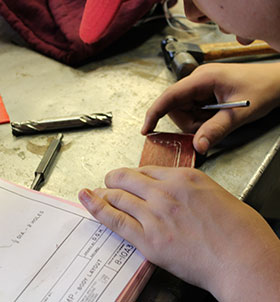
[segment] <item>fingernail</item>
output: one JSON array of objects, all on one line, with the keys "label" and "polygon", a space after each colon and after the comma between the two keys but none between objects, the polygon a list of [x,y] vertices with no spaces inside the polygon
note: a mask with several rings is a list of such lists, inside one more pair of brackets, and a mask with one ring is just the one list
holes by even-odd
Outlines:
[{"label": "fingernail", "polygon": [[146,134],[146,127],[144,125],[141,130],[141,134],[144,135]]},{"label": "fingernail", "polygon": [[209,148],[210,144],[209,140],[205,137],[204,136],[200,138],[199,141],[199,148],[201,153],[204,154],[206,153]]},{"label": "fingernail", "polygon": [[90,190],[86,189],[84,189],[80,191],[79,194],[79,200],[83,203],[87,204],[91,202],[92,200],[92,196]]}]

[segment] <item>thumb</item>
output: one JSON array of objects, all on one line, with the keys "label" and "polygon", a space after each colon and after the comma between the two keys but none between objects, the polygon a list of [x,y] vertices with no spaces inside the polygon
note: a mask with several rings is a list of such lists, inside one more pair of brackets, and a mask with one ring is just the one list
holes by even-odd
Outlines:
[{"label": "thumb", "polygon": [[196,133],[194,137],[193,142],[194,147],[198,153],[204,154],[212,147],[222,140],[226,136],[231,132],[238,127],[238,123],[236,117],[234,113],[234,109],[225,109],[219,111],[211,118],[202,124]]}]

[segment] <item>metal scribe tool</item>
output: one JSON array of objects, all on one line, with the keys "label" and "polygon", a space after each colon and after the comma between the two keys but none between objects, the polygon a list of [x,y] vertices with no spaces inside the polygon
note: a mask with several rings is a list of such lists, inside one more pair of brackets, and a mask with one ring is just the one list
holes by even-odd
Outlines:
[{"label": "metal scribe tool", "polygon": [[250,106],[250,102],[249,100],[246,100],[242,101],[234,102],[224,103],[214,104],[204,105],[201,109],[209,110],[214,109],[228,109],[237,108],[246,107]]},{"label": "metal scribe tool", "polygon": [[55,118],[35,121],[36,120],[30,120],[23,122],[11,122],[12,131],[13,135],[18,136],[23,135],[34,134],[38,133],[45,132],[57,131],[81,128],[92,127],[100,127],[104,126],[111,125],[112,119],[112,113],[111,112],[107,113],[96,113],[85,115]]},{"label": "metal scribe tool", "polygon": [[31,186],[31,189],[39,191],[42,184],[45,180],[55,157],[60,149],[62,141],[63,135],[62,133],[58,134],[56,138],[52,140],[40,163],[35,172],[35,177]]}]

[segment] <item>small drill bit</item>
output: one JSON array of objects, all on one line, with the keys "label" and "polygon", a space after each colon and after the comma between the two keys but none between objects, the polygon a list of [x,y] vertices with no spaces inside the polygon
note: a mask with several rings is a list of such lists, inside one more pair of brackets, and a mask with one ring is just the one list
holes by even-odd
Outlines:
[{"label": "small drill bit", "polygon": [[81,128],[92,127],[99,127],[111,125],[112,119],[112,113],[111,112],[107,113],[95,113],[87,115],[74,116],[66,117],[61,117],[50,119],[40,120],[36,121],[34,120],[30,120],[22,122],[11,122],[12,132],[15,136],[34,134],[37,133],[54,131],[59,130],[64,130]]},{"label": "small drill bit", "polygon": [[45,180],[55,157],[60,149],[62,141],[63,135],[62,133],[58,134],[56,138],[52,140],[40,163],[39,164],[35,172],[35,177],[31,186],[31,189],[39,191],[42,184]]}]

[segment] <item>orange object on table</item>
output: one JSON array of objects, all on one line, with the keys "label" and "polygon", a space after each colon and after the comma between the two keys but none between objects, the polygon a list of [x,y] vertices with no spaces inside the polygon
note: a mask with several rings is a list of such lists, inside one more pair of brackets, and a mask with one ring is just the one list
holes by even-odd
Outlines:
[{"label": "orange object on table", "polygon": [[1,96],[0,97],[0,124],[9,123],[10,121],[10,120],[9,116],[7,112]]}]

